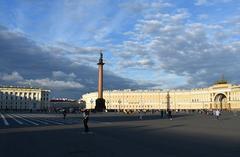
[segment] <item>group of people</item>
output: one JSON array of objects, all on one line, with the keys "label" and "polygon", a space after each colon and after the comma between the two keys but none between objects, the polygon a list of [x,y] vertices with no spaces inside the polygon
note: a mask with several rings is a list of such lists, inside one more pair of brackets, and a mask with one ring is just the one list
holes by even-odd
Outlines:
[{"label": "group of people", "polygon": [[[166,111],[162,110],[160,111],[161,117],[162,119],[164,116],[165,113],[169,119],[172,120],[173,119],[172,112],[169,108],[168,110],[164,110]],[[143,120],[143,113],[141,110],[139,113],[139,120]]]}]

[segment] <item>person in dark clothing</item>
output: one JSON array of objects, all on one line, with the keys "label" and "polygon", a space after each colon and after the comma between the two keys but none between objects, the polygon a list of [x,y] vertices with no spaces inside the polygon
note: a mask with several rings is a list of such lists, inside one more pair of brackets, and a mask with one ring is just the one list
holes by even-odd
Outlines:
[{"label": "person in dark clothing", "polygon": [[172,119],[172,113],[170,109],[168,111],[168,117],[171,121]]},{"label": "person in dark clothing", "polygon": [[63,111],[63,119],[66,119],[66,115],[67,113],[65,108]]},{"label": "person in dark clothing", "polygon": [[89,128],[87,122],[88,124],[89,116],[89,111],[88,110],[84,110],[83,113],[83,121],[85,130],[84,130],[86,133],[89,132]]},{"label": "person in dark clothing", "polygon": [[163,118],[164,113],[162,109],[161,112],[161,118]]}]

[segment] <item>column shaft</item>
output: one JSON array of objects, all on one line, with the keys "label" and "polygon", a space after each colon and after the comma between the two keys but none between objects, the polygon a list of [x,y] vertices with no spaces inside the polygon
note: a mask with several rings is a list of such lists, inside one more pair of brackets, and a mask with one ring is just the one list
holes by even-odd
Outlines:
[{"label": "column shaft", "polygon": [[98,73],[98,98],[103,98],[103,65],[101,64],[99,64]]}]

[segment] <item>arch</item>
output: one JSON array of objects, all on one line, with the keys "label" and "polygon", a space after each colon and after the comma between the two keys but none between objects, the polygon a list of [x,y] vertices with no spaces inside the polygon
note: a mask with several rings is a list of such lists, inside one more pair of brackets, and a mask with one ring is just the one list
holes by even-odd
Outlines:
[{"label": "arch", "polygon": [[215,98],[214,96],[215,109],[222,109],[220,110],[224,109],[227,109],[228,108],[227,105],[227,96],[226,95],[222,93],[217,93],[219,94],[216,94]]}]

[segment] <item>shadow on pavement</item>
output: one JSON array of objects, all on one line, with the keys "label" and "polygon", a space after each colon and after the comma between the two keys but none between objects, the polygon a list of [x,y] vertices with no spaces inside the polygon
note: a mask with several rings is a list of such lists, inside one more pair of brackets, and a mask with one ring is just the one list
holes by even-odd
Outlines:
[{"label": "shadow on pavement", "polygon": [[[95,117],[94,114],[92,117],[90,114],[90,121],[93,120],[93,121],[108,122],[116,122],[133,121],[144,121],[153,120],[166,119],[170,119],[167,116],[161,117],[161,115],[143,115],[141,120],[139,117],[141,116],[137,115],[127,115],[111,116],[103,116],[105,115]],[[184,117],[191,116],[189,115],[184,114],[180,114],[178,115],[173,115],[173,119]]]},{"label": "shadow on pavement", "polygon": [[[105,157],[128,157],[132,156],[143,157],[153,156],[174,157],[202,157],[213,156],[224,157],[239,156],[240,151],[239,147],[240,141],[234,141],[230,139],[222,138],[213,134],[211,136],[193,132],[183,133],[178,132],[178,129],[188,128],[190,126],[178,122],[177,124],[171,123],[160,124],[157,126],[150,125],[149,123],[137,124],[133,123],[129,124],[125,123],[121,123],[116,126],[107,125],[95,127],[89,127],[93,134],[82,134],[83,128],[78,127],[58,130],[55,129],[51,130],[43,130],[28,132],[24,132],[0,135],[0,148],[1,156],[8,157],[22,156],[27,157],[35,156],[36,157],[53,157],[51,156],[63,157],[68,156],[73,157],[77,156],[86,157],[104,156]],[[150,116],[148,120],[159,119],[159,116]],[[97,118],[117,118],[109,116],[110,117],[94,117]],[[132,118],[130,117],[124,116],[121,118]]]}]

